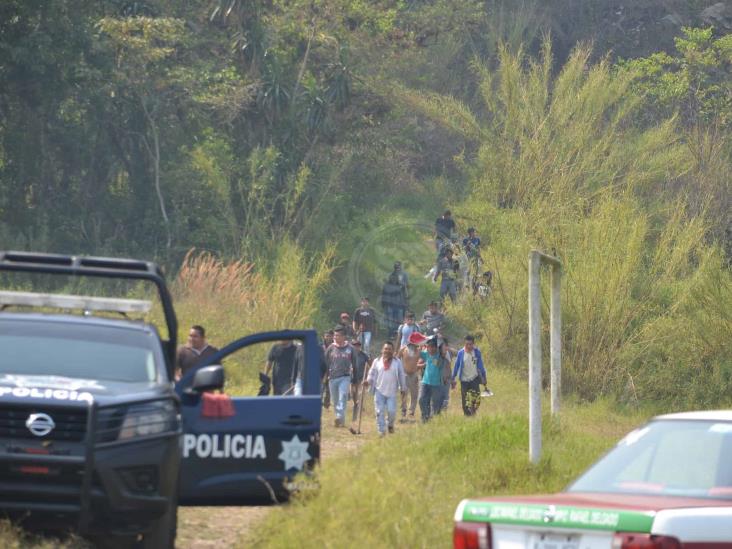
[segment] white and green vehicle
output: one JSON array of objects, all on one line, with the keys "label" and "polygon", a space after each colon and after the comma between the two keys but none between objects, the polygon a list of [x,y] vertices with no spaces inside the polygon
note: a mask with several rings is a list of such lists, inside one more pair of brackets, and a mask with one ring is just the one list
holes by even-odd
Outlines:
[{"label": "white and green vehicle", "polygon": [[468,499],[461,501],[456,510],[453,540],[455,549],[681,549],[732,549],[732,411],[709,411],[674,414],[660,416],[629,434],[562,493],[542,496],[520,496]]}]

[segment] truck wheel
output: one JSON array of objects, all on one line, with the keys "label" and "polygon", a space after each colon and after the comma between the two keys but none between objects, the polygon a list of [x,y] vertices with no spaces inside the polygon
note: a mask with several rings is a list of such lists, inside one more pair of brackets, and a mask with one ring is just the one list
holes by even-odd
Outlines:
[{"label": "truck wheel", "polygon": [[168,511],[151,525],[149,530],[143,537],[141,545],[142,549],[174,549],[177,530],[177,498],[173,498],[169,507]]}]

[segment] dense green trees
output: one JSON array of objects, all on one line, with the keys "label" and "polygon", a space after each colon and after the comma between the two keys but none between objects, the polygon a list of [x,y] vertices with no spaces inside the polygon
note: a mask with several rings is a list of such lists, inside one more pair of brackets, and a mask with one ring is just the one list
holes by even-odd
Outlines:
[{"label": "dense green trees", "polygon": [[[190,247],[204,248],[223,258],[275,257],[293,241],[309,257],[324,248],[358,240],[363,228],[416,204],[449,204],[490,239],[489,264],[497,270],[495,300],[487,304],[463,303],[452,311],[470,329],[483,329],[495,354],[515,362],[524,350],[525,253],[531,245],[555,251],[567,262],[566,306],[568,386],[589,398],[600,391],[648,395],[655,379],[689,380],[676,391],[669,382],[664,396],[718,399],[730,388],[729,338],[731,227],[730,215],[731,44],[722,15],[708,12],[711,1],[646,0],[619,7],[616,2],[469,0],[457,3],[444,0],[201,0],[174,2],[8,0],[0,4],[0,240],[5,248],[151,256],[176,269]],[[345,268],[336,271],[333,286],[345,287]],[[720,388],[717,397],[703,391],[710,383]]]}]

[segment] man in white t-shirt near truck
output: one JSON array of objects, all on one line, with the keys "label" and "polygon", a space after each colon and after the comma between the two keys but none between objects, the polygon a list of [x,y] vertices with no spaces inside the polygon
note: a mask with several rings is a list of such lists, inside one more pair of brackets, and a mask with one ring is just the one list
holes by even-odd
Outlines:
[{"label": "man in white t-shirt near truck", "polygon": [[475,338],[471,335],[466,335],[464,339],[464,347],[458,351],[452,377],[452,387],[455,388],[457,380],[460,380],[461,390],[462,407],[465,416],[474,416],[480,404],[480,384],[487,384],[487,379],[486,372],[480,350],[475,345]]}]

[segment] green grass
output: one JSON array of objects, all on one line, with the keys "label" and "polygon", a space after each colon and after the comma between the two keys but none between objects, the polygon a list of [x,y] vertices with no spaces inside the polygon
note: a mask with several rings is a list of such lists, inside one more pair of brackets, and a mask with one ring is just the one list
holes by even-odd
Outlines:
[{"label": "green grass", "polygon": [[478,418],[464,418],[459,411],[459,391],[452,392],[450,412],[428,424],[398,429],[397,434],[386,438],[368,440],[357,454],[342,454],[325,462],[318,475],[319,491],[294,500],[292,504],[272,511],[246,541],[268,547],[340,547],[345,539],[356,540],[362,547],[434,547],[450,545],[453,512],[459,501],[465,497],[528,493],[554,492],[561,489],[632,427],[643,421],[640,413],[620,414],[603,400],[587,405],[565,404],[559,423],[545,417],[544,453],[539,464],[531,465],[528,459],[527,387],[512,375],[501,371],[492,371],[489,384],[497,396],[484,400]]}]

